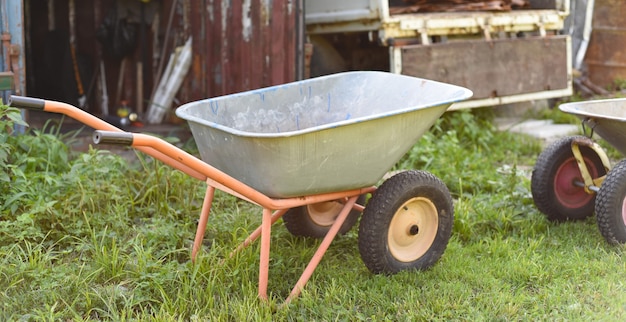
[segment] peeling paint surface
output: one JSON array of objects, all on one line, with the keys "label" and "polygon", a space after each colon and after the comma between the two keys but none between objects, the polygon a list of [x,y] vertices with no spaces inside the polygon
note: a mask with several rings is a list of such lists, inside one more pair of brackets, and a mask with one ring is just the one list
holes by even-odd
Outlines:
[{"label": "peeling paint surface", "polygon": [[215,17],[214,12],[214,8],[215,6],[214,1],[210,0],[208,4],[207,5],[208,20],[211,22],[214,22]]},{"label": "peeling paint surface", "polygon": [[252,27],[251,10],[251,0],[245,0],[243,1],[242,10],[242,29],[243,27],[242,33],[244,41],[249,42],[252,34],[252,30],[253,26]]},{"label": "peeling paint surface", "polygon": [[[226,31],[228,27],[228,15],[230,7],[230,1],[226,0],[222,1],[221,2],[221,14],[222,32]],[[224,37],[224,40],[226,40],[226,37]]]},{"label": "peeling paint surface", "polygon": [[191,7],[203,7],[207,10],[191,10],[191,25],[190,30],[194,39],[193,56],[203,63],[204,72],[191,75],[194,79],[186,83],[190,95],[189,100],[194,100],[246,91],[294,81],[296,80],[297,57],[296,38],[305,30],[298,30],[298,19],[304,19],[296,15],[303,12],[297,8],[302,5],[302,1],[286,0],[190,0]]}]

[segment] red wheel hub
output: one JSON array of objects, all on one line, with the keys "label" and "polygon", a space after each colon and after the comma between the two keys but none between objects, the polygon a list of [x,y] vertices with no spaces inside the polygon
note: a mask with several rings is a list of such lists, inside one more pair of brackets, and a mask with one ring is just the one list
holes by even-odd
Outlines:
[{"label": "red wheel hub", "polygon": [[[580,170],[574,157],[571,157],[561,164],[556,173],[554,180],[554,192],[559,203],[565,207],[574,209],[582,207],[593,199],[594,195],[587,193],[583,187],[575,185],[575,181],[584,182]],[[593,164],[586,158],[584,158],[585,164],[593,179],[598,176],[598,171]]]}]

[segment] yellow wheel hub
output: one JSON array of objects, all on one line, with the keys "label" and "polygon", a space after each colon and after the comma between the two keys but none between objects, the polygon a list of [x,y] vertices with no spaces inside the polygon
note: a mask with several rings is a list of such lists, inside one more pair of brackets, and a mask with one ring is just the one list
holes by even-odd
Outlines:
[{"label": "yellow wheel hub", "polygon": [[307,206],[307,210],[312,221],[316,224],[320,226],[329,226],[333,224],[344,205],[335,201],[330,201],[328,202],[323,202],[310,205]]},{"label": "yellow wheel hub", "polygon": [[398,260],[404,262],[411,262],[416,260],[425,254],[434,242],[438,228],[438,212],[436,207],[428,198],[418,197],[409,200],[402,205],[396,212],[393,217],[389,226],[388,235],[388,245],[390,253]]}]

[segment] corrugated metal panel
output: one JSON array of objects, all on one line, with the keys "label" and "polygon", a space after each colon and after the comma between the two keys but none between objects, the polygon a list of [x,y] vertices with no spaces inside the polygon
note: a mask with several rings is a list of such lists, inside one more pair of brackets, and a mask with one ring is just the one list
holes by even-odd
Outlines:
[{"label": "corrugated metal panel", "polygon": [[600,86],[605,87],[613,85],[614,81],[626,79],[626,17],[624,13],[626,9],[626,3],[622,0],[596,0],[594,5],[593,24],[591,39],[585,61],[588,66],[590,80],[594,83]]},{"label": "corrugated metal panel", "polygon": [[[173,107],[190,101],[289,82],[302,76],[303,65],[302,50],[302,0],[154,0],[146,2],[133,0],[103,0],[83,1],[75,0],[76,52],[79,58],[82,85],[88,94],[88,111],[98,115],[106,109],[112,111],[125,99],[138,113],[146,112],[173,52],[193,36],[193,55],[191,68],[185,76],[183,84],[176,92]],[[74,97],[76,89],[75,74],[70,59],[65,59],[67,30],[69,30],[69,0],[32,1],[27,8],[26,45],[25,49],[27,86],[28,95],[76,104]],[[114,8],[119,10],[117,19],[126,18],[135,27],[136,47],[123,57],[112,57],[96,37],[96,33]],[[145,6],[145,17],[142,34],[141,6]],[[10,0],[17,3],[22,0]],[[106,84],[105,92],[102,84]]]},{"label": "corrugated metal panel", "polygon": [[300,59],[299,34],[303,32],[297,19],[302,19],[302,0],[243,0],[237,1],[221,0],[189,0],[191,9],[190,15],[190,32],[193,39],[193,60],[188,81],[186,85],[191,100],[217,96],[269,86],[296,80],[298,61]]}]

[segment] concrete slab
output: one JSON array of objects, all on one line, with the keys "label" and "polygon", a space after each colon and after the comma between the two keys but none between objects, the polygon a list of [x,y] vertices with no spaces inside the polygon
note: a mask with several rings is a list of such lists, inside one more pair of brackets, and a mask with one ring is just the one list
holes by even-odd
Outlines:
[{"label": "concrete slab", "polygon": [[554,124],[552,120],[521,119],[521,118],[510,117],[508,118],[496,118],[496,125],[499,131],[508,131],[516,133],[521,133],[543,140],[545,144],[552,142],[560,138],[573,135],[577,135],[581,133],[581,129],[579,125],[569,124]]}]

